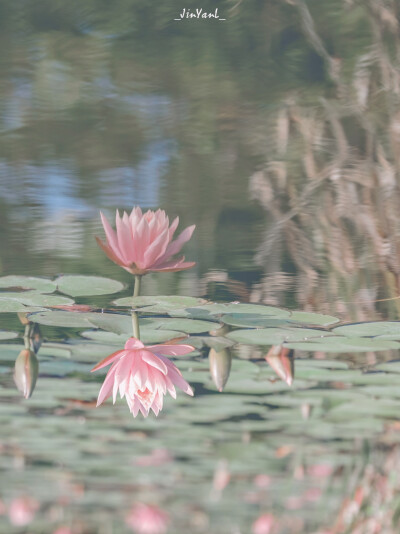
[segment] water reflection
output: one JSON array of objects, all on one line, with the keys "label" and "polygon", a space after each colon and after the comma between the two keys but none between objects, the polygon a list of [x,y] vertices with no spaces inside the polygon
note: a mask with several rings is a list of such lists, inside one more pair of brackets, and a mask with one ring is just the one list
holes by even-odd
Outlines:
[{"label": "water reflection", "polygon": [[[0,7],[0,252],[2,274],[94,273],[117,277],[117,271],[97,250],[92,235],[101,233],[96,214],[99,208],[163,207],[181,216],[183,224],[196,223],[199,231],[187,254],[199,265],[192,273],[145,280],[145,294],[179,294],[209,296],[214,300],[257,302],[333,315],[346,322],[397,319],[399,311],[398,189],[399,157],[398,71],[395,51],[399,48],[398,17],[396,3],[384,1],[224,3],[225,23],[173,26],[177,5],[140,5],[132,0],[109,6],[38,1],[21,4],[6,0]],[[136,501],[168,509],[173,532],[212,532],[236,534],[262,529],[275,533],[317,532],[398,532],[395,474],[398,470],[398,367],[396,346],[385,352],[355,352],[354,344],[338,357],[320,342],[312,360],[296,346],[296,378],[290,390],[268,369],[258,346],[226,349],[217,335],[212,350],[233,352],[231,373],[223,393],[216,396],[203,356],[177,362],[196,390],[198,404],[169,404],[157,424],[132,422],[120,407],[93,409],[99,385],[87,378],[89,369],[117,340],[81,336],[77,330],[45,325],[47,338],[40,349],[41,377],[31,400],[17,398],[10,371],[23,346],[3,332],[19,330],[15,313],[32,305],[31,296],[1,316],[0,414],[4,436],[0,442],[2,474],[1,530],[13,529],[5,515],[6,507],[35,488],[41,507],[31,525],[33,533],[69,529],[74,533],[125,531],[125,520]],[[134,462],[164,448],[172,452],[173,461],[159,464],[155,471]],[[231,478],[212,506],[209,501],[209,487],[223,487],[224,465]],[[209,352],[202,333],[196,335],[201,354]],[[373,334],[390,345],[396,332]],[[109,305],[99,297],[90,309]]]}]

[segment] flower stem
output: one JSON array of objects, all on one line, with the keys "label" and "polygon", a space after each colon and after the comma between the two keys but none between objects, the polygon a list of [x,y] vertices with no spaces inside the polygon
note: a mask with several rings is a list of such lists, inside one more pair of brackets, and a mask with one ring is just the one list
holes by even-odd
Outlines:
[{"label": "flower stem", "polygon": [[135,275],[134,291],[133,296],[134,297],[135,297],[139,296],[141,287],[141,281],[142,275]]},{"label": "flower stem", "polygon": [[[137,312],[133,311],[132,312],[132,317],[133,335],[135,338],[140,339],[139,317]],[[139,296],[140,292],[141,282],[141,275],[135,275],[135,279],[133,297],[135,297]]]},{"label": "flower stem", "polygon": [[30,345],[31,327],[31,323],[27,323],[29,324],[25,325],[24,339],[24,343],[25,349],[31,350],[30,349]]}]

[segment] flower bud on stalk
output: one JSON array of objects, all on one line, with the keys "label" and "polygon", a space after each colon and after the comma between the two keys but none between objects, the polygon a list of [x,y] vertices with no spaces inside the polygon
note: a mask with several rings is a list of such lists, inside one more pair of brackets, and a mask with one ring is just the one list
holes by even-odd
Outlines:
[{"label": "flower bud on stalk", "polygon": [[31,325],[29,337],[30,346],[31,350],[33,350],[35,354],[37,354],[39,350],[42,343],[43,338],[42,337],[39,325],[36,323],[31,323]]},{"label": "flower bud on stalk", "polygon": [[26,399],[30,398],[34,390],[38,374],[39,366],[38,359],[33,351],[28,349],[23,349],[18,356],[15,362],[14,375],[14,381],[18,390],[19,390]]},{"label": "flower bud on stalk", "polygon": [[232,358],[231,350],[228,347],[218,352],[215,349],[211,348],[209,352],[209,359],[210,373],[214,383],[216,386],[219,392],[222,392],[228,380],[230,374]]},{"label": "flower bud on stalk", "polygon": [[294,356],[293,358],[294,351],[291,349],[285,348],[280,345],[272,346],[265,357],[266,361],[280,378],[290,386],[292,385],[294,377]]},{"label": "flower bud on stalk", "polygon": [[18,312],[17,314],[20,321],[23,325],[29,325],[30,322],[28,318],[27,317],[27,313],[23,312]]}]

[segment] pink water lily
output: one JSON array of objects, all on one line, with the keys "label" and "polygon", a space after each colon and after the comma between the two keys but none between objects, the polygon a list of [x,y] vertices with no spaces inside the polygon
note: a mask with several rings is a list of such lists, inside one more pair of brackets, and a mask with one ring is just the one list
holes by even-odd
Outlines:
[{"label": "pink water lily", "polygon": [[166,534],[169,520],[169,516],[165,511],[154,505],[149,505],[141,503],[137,503],[131,510],[125,520],[126,524],[137,534]]},{"label": "pink water lily", "polygon": [[170,225],[169,219],[164,210],[142,212],[141,207],[135,207],[130,214],[124,212],[122,217],[116,211],[116,231],[114,231],[105,216],[101,213],[102,222],[106,236],[106,244],[96,236],[97,243],[111,260],[133,274],[142,275],[151,272],[163,271],[167,272],[185,270],[194,266],[195,262],[184,262],[184,255],[173,259],[175,255],[179,253],[183,245],[191,238],[195,225],[187,227],[176,239],[172,240],[179,222],[179,217],[176,217]]},{"label": "pink water lily", "polygon": [[168,391],[172,397],[176,398],[175,385],[189,395],[193,396],[193,392],[190,386],[184,379],[180,371],[166,356],[184,355],[193,351],[194,347],[188,345],[170,344],[146,346],[138,339],[132,337],[125,343],[125,348],[114,353],[107,357],[94,367],[92,371],[100,369],[112,363],[98,396],[97,407],[112,394],[114,404],[119,390],[121,398],[125,397],[132,415],[136,417],[139,411],[147,418],[150,408],[157,416],[163,406],[163,397]]},{"label": "pink water lily", "polygon": [[22,496],[12,500],[9,507],[8,513],[11,524],[18,527],[22,527],[30,524],[33,520],[36,513],[39,508],[39,503],[34,498],[26,496]]}]

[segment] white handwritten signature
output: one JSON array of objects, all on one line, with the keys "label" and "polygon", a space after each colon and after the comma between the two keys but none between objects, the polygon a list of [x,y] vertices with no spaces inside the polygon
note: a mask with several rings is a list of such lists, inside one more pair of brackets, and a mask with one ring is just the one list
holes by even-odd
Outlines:
[{"label": "white handwritten signature", "polygon": [[184,8],[182,12],[179,14],[179,18],[175,18],[174,20],[179,21],[185,19],[194,19],[192,18],[201,19],[199,18],[206,19],[217,19],[221,21],[225,21],[226,19],[220,17],[218,13],[218,8],[215,9],[215,12],[206,12],[201,8],[194,11]]}]

